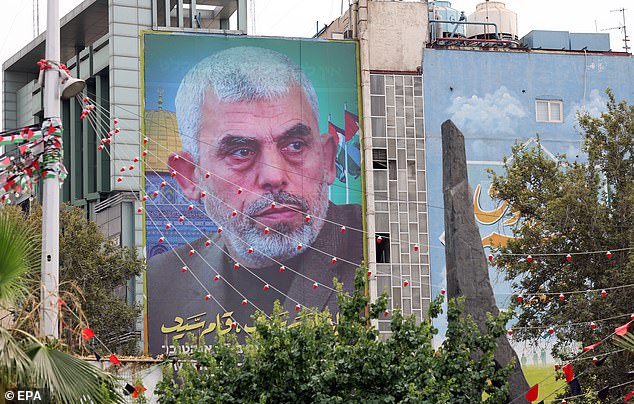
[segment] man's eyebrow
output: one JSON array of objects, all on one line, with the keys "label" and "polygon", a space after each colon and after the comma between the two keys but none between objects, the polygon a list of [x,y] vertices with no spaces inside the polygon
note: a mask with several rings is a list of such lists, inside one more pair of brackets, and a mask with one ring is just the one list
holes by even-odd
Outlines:
[{"label": "man's eyebrow", "polygon": [[310,138],[312,131],[310,127],[302,123],[298,123],[293,126],[284,132],[278,141],[294,137],[301,137]]},{"label": "man's eyebrow", "polygon": [[219,143],[217,149],[218,152],[221,153],[228,151],[232,148],[239,146],[252,146],[257,145],[257,141],[255,139],[248,137],[231,135],[227,135],[222,138]]}]

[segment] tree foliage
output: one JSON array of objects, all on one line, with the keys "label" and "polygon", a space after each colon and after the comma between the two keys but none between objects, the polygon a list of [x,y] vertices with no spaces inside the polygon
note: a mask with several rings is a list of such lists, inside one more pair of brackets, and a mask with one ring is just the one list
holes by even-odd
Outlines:
[{"label": "tree foliage", "polygon": [[[496,369],[493,358],[496,338],[504,333],[508,312],[488,320],[486,333],[482,335],[471,318],[462,316],[463,301],[449,301],[447,340],[436,350],[433,345],[433,337],[437,332],[428,318],[417,325],[413,317],[405,317],[398,311],[391,313],[391,337],[382,339],[375,327],[369,325],[370,321],[384,315],[386,296],[369,306],[368,317],[364,315],[369,300],[364,294],[366,271],[361,269],[357,273],[353,295],[340,293],[338,323],[333,325],[330,313],[303,309],[296,321],[288,325],[289,317],[277,304],[270,319],[261,314],[255,316],[256,331],[241,345],[233,339],[220,338],[210,352],[193,340],[190,354],[181,353],[178,357],[180,369],[176,372],[168,365],[158,391],[162,403],[230,403],[313,403],[386,403],[401,402],[424,403],[473,403],[481,400],[483,393],[487,392],[489,402],[502,403],[508,394],[506,380],[510,367]],[[430,317],[436,318],[441,311],[442,295],[431,304]]]},{"label": "tree foliage", "polygon": [[[545,155],[539,147],[529,148],[513,147],[512,159],[505,161],[503,175],[493,175],[493,185],[498,192],[497,198],[508,201],[513,211],[521,214],[522,219],[514,229],[515,238],[499,251],[506,254],[532,254],[532,263],[513,255],[498,255],[494,263],[505,272],[507,278],[524,298],[523,304],[515,301],[519,318],[514,335],[518,340],[534,341],[542,337],[549,326],[554,326],[556,339],[552,355],[564,363],[579,352],[579,347],[588,346],[600,340],[628,321],[634,299],[634,287],[614,288],[620,286],[634,284],[634,193],[634,107],[617,101],[608,89],[607,111],[597,118],[583,113],[578,118],[585,154],[571,162],[562,154],[554,160]],[[609,384],[614,385],[628,381],[625,370],[632,370],[634,358],[629,352],[613,353],[603,366],[597,367],[589,360],[575,362],[574,367],[583,387],[593,387],[596,391]],[[595,354],[617,350],[611,344],[603,344],[597,348]],[[596,330],[592,330],[589,322],[606,319],[596,323]],[[561,292],[565,293],[563,302],[557,295]],[[611,260],[606,254],[607,249],[612,252]],[[565,257],[566,253],[572,254],[569,262]],[[555,253],[561,255],[543,255],[543,253]],[[538,293],[527,297],[526,292]],[[591,294],[586,290],[599,290]],[[601,289],[607,290],[604,298]]]},{"label": "tree foliage", "polygon": [[[19,327],[20,322],[6,322],[7,326],[0,326],[0,397],[6,398],[5,393],[10,390],[41,389],[41,393],[48,395],[42,400],[63,403],[90,402],[122,402],[122,398],[116,391],[116,383],[114,377],[98,368],[69,354],[67,347],[56,341],[38,339]],[[38,233],[30,221],[23,222],[20,212],[14,209],[2,209],[0,213],[0,311],[6,318],[6,313],[10,314],[28,298],[30,288],[39,274],[39,262],[40,250]]]},{"label": "tree foliage", "polygon": [[[122,248],[108,240],[97,224],[86,219],[84,210],[76,207],[64,206],[60,212],[60,239],[59,243],[60,283],[60,297],[66,303],[61,310],[62,325],[60,338],[75,352],[83,352],[83,343],[81,336],[81,330],[88,325],[102,341],[106,342],[110,350],[123,354],[132,354],[137,352],[137,340],[133,339],[127,342],[121,343],[110,340],[134,330],[134,324],[140,312],[140,307],[130,305],[116,293],[117,288],[123,287],[130,278],[140,274],[143,268],[143,262],[133,249],[126,247]],[[24,329],[34,333],[37,331],[40,294],[38,273],[30,284],[30,292],[19,307],[18,321]],[[5,213],[20,221],[22,230],[41,232],[41,208],[37,205],[33,205],[28,213],[24,213],[17,207],[5,207]],[[39,261],[41,248],[40,241],[33,243],[37,250],[37,260]]]}]

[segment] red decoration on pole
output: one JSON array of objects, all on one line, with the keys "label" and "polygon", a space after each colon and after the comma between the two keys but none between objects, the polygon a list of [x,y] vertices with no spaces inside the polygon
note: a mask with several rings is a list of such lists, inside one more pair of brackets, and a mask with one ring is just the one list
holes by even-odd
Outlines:
[{"label": "red decoration on pole", "polygon": [[210,174],[211,173],[207,172],[205,174],[205,179],[206,179],[210,178]]},{"label": "red decoration on pole", "polygon": [[217,233],[220,233],[218,234],[222,233],[223,229],[221,225],[219,228],[218,226]]},{"label": "red decoration on pole", "polygon": [[252,254],[254,250],[253,247],[249,247],[247,251],[248,254]]},{"label": "red decoration on pole", "polygon": [[446,290],[444,289],[445,288],[441,289],[441,295],[445,295],[446,294]]},{"label": "red decoration on pole", "polygon": [[419,251],[419,246],[420,245],[416,244],[414,246],[414,251]]},{"label": "red decoration on pole", "polygon": [[297,250],[301,250],[303,246],[302,242],[301,244],[300,242],[297,246]]},{"label": "red decoration on pole", "polygon": [[596,324],[593,322],[591,322],[590,326],[592,330],[595,330],[596,328]]},{"label": "red decoration on pole", "polygon": [[275,208],[276,206],[276,202],[273,201],[271,204],[271,208]]},{"label": "red decoration on pole", "polygon": [[185,218],[182,214],[179,218],[179,222],[182,223],[183,223]]},{"label": "red decoration on pole", "polygon": [[220,276],[221,275],[217,274],[214,276],[214,280],[217,281],[220,279]]},{"label": "red decoration on pole", "polygon": [[608,296],[607,295],[607,291],[606,290],[602,290],[601,292],[601,296],[604,297]]},{"label": "red decoration on pole", "polygon": [[123,178],[122,177],[118,177],[117,180],[117,182],[122,182]]},{"label": "red decoration on pole", "polygon": [[87,327],[82,330],[82,335],[83,339],[87,341],[94,337],[95,335],[93,331],[89,328]]},{"label": "red decoration on pole", "polygon": [[336,257],[332,257],[331,262],[334,266],[335,263],[336,265],[337,259]]},{"label": "red decoration on pole", "polygon": [[193,249],[192,248],[189,252],[189,256],[193,256],[195,254],[195,250]]},{"label": "red decoration on pole", "polygon": [[270,287],[270,285],[269,284],[265,284],[263,288],[264,291],[267,291]]},{"label": "red decoration on pole", "polygon": [[171,228],[171,224],[168,223],[168,225],[167,223],[165,227],[167,231],[168,230]]},{"label": "red decoration on pole", "polygon": [[310,215],[306,215],[305,217],[305,221],[308,222],[311,220],[311,216]]},{"label": "red decoration on pole", "polygon": [[112,364],[117,365],[121,363],[117,356],[115,354],[111,354],[109,357],[109,360]]},{"label": "red decoration on pole", "polygon": [[367,271],[367,276],[370,277],[372,273],[370,272],[372,271]]},{"label": "red decoration on pole", "polygon": [[236,217],[237,215],[237,210],[233,210],[231,215],[232,217]]},{"label": "red decoration on pole", "polygon": [[154,191],[152,195],[154,197],[158,196],[158,191]]},{"label": "red decoration on pole", "polygon": [[245,306],[247,303],[247,299],[243,299],[241,303],[242,306]]},{"label": "red decoration on pole", "polygon": [[527,260],[528,263],[531,263],[533,261],[533,257],[530,255],[528,255],[526,260]]},{"label": "red decoration on pole", "polygon": [[167,185],[165,181],[163,181],[162,183],[161,181],[160,187],[163,188]]},{"label": "red decoration on pole", "polygon": [[138,213],[141,213],[143,210],[142,206],[141,208],[140,206],[137,210]]},{"label": "red decoration on pole", "polygon": [[208,294],[205,296],[205,300],[208,300],[206,301],[210,300],[211,296],[212,295]]},{"label": "red decoration on pole", "polygon": [[493,260],[493,255],[491,254],[488,255],[488,260],[492,262]]},{"label": "red decoration on pole", "polygon": [[186,272],[188,268],[187,266],[183,266],[181,269],[181,271],[182,273]]},{"label": "red decoration on pole", "polygon": [[281,273],[285,272],[285,268],[286,270],[285,266],[281,266],[279,270],[280,274]]},{"label": "red decoration on pole", "polygon": [[594,364],[595,362],[595,365],[598,361],[597,357],[593,357],[592,360]]},{"label": "red decoration on pole", "polygon": [[269,234],[270,231],[269,227],[265,227],[264,229],[264,233],[265,235]]},{"label": "red decoration on pole", "polygon": [[508,330],[508,335],[511,336],[513,335],[513,330],[511,329]]},{"label": "red decoration on pole", "polygon": [[406,280],[404,280],[403,285],[405,287],[407,287],[409,284],[410,283]]},{"label": "red decoration on pole", "polygon": [[237,193],[238,195],[242,193],[243,191],[243,190],[240,186],[237,191]]},{"label": "red decoration on pole", "polygon": [[191,211],[195,208],[194,207],[191,203],[188,207],[188,210]]},{"label": "red decoration on pole", "polygon": [[235,262],[234,265],[234,269],[239,269],[240,265],[238,262]]},{"label": "red decoration on pole", "polygon": [[611,259],[612,258],[612,254],[611,251],[607,251],[606,254],[607,259]]},{"label": "red decoration on pole", "polygon": [[202,191],[201,194],[201,198],[204,198],[206,196],[206,192],[204,191]]},{"label": "red decoration on pole", "polygon": [[142,153],[143,158],[144,157],[147,156],[147,152],[145,149]]},{"label": "red decoration on pole", "polygon": [[559,295],[559,300],[562,301],[565,299],[565,296],[562,294]]},{"label": "red decoration on pole", "polygon": [[389,311],[387,310],[385,310],[383,314],[384,314],[385,317],[389,316]]},{"label": "red decoration on pole", "polygon": [[205,245],[207,247],[209,247],[211,244],[211,240],[207,239],[209,240],[206,240]]},{"label": "red decoration on pole", "polygon": [[569,262],[570,262],[572,258],[571,254],[567,254],[566,256],[566,260]]},{"label": "red decoration on pole", "polygon": [[344,226],[342,226],[340,230],[342,234],[343,233],[346,231],[346,227]]},{"label": "red decoration on pole", "polygon": [[554,329],[555,328],[551,327],[548,329],[548,333],[551,335],[555,334],[554,333]]},{"label": "red decoration on pole", "polygon": [[159,243],[165,242],[163,241],[165,240],[164,237],[160,237],[158,240]]},{"label": "red decoration on pole", "polygon": [[519,303],[523,302],[523,297],[520,293],[517,298],[518,302],[521,302]]},{"label": "red decoration on pole", "polygon": [[296,304],[295,309],[297,311],[299,311],[300,310],[301,306],[300,304]]},{"label": "red decoration on pole", "polygon": [[313,284],[313,289],[317,289],[318,287],[318,283],[316,282],[314,283]]},{"label": "red decoration on pole", "polygon": [[176,176],[177,172],[176,171],[172,171],[171,173],[171,177],[174,178]]},{"label": "red decoration on pole", "polygon": [[382,242],[382,238],[383,237],[379,236],[376,238],[377,243],[380,244]]}]

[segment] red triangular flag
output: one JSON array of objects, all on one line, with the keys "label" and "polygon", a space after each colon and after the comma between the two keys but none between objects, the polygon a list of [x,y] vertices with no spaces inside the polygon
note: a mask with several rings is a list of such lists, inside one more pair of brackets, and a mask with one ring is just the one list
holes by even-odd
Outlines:
[{"label": "red triangular flag", "polygon": [[624,402],[627,402],[633,395],[634,397],[634,391],[631,392],[624,398]]},{"label": "red triangular flag", "polygon": [[626,334],[631,323],[632,322],[628,322],[628,323],[622,326],[615,329],[615,334],[621,336],[625,335]]},{"label": "red triangular flag", "polygon": [[574,380],[574,375],[572,367],[570,363],[569,363],[564,366],[563,367],[562,369],[566,377],[566,381],[569,383],[573,378]]},{"label": "red triangular flag", "polygon": [[584,352],[589,351],[594,349],[598,346],[604,342],[602,341],[600,341],[596,343],[585,347],[583,349]]},{"label": "red triangular flag", "polygon": [[357,116],[346,110],[344,114],[345,124],[345,138],[348,142],[356,133],[359,130],[358,121],[359,120]]},{"label": "red triangular flag", "polygon": [[116,364],[120,364],[120,361],[115,354],[111,354],[109,357],[109,361],[113,364],[118,365]]},{"label": "red triangular flag", "polygon": [[57,129],[53,126],[49,126],[48,129],[48,133],[49,135],[53,134],[56,130]]},{"label": "red triangular flag", "polygon": [[94,332],[89,328],[87,327],[83,329],[82,333],[82,337],[87,341],[91,339],[91,338],[95,336]]},{"label": "red triangular flag", "polygon": [[21,154],[25,154],[25,153],[29,147],[29,145],[23,145],[19,146],[20,155]]},{"label": "red triangular flag", "polygon": [[342,129],[335,125],[331,122],[328,122],[328,133],[332,136],[335,141],[336,144],[339,144],[340,140],[340,135],[345,138],[345,133]]},{"label": "red triangular flag", "polygon": [[34,132],[29,128],[28,127],[27,138],[28,140],[32,140],[30,139],[34,136]]},{"label": "red triangular flag", "polygon": [[525,396],[526,400],[532,402],[537,400],[538,395],[538,391],[539,387],[538,384],[535,384],[535,385],[531,387],[529,391],[527,392]]}]

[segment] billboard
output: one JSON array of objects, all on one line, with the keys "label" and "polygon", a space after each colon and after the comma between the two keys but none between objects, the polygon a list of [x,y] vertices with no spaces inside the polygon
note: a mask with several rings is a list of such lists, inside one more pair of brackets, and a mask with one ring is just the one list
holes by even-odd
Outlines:
[{"label": "billboard", "polygon": [[146,296],[148,349],[151,354],[172,352],[174,338],[185,344],[188,331],[203,336],[210,345],[217,335],[232,333],[244,336],[253,329],[252,315],[258,310],[270,315],[277,299],[292,316],[302,307],[337,310],[332,278],[342,281],[346,290],[351,288],[356,267],[363,261],[361,167],[357,51],[355,42],[204,35],[150,34],[143,35],[143,75],[145,172]]}]

